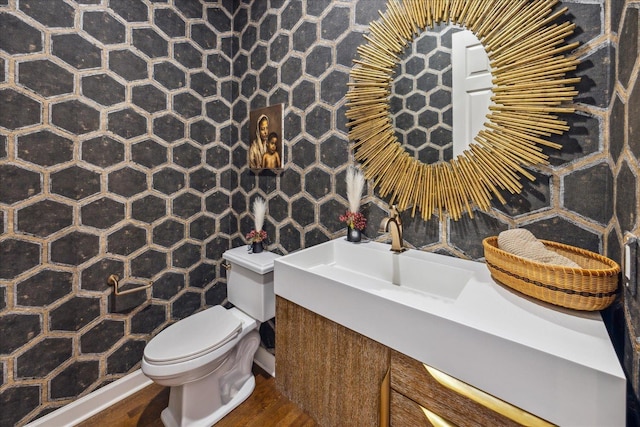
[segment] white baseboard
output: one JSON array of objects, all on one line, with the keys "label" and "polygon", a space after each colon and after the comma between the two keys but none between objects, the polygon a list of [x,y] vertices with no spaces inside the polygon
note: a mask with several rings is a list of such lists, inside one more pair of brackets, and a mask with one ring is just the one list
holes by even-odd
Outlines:
[{"label": "white baseboard", "polygon": [[138,369],[132,373],[105,386],[81,398],[29,423],[26,427],[54,426],[61,427],[74,426],[140,390],[152,384],[154,382],[148,378]]},{"label": "white baseboard", "polygon": [[[76,425],[153,383],[153,381],[145,376],[139,368],[132,373],[101,388],[34,421],[24,427],[70,427]],[[275,356],[260,346],[254,358],[254,362],[268,373],[275,378]]]},{"label": "white baseboard", "polygon": [[269,374],[273,377],[275,377],[275,356],[269,352],[263,347],[259,346],[257,351],[254,357],[254,363],[259,366]]}]

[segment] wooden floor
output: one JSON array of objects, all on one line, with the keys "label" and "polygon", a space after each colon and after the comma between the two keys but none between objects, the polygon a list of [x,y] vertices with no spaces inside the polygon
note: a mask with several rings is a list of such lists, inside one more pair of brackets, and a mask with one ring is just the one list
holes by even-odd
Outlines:
[{"label": "wooden floor", "polygon": [[[276,390],[275,379],[259,368],[255,367],[256,386],[254,391],[248,399],[217,423],[215,427],[234,427],[241,426],[260,427],[277,426],[308,427],[317,425],[310,417]],[[99,413],[79,424],[78,427],[134,427],[163,427],[160,417],[160,412],[168,405],[169,389],[158,385],[154,383],[130,397]]]}]

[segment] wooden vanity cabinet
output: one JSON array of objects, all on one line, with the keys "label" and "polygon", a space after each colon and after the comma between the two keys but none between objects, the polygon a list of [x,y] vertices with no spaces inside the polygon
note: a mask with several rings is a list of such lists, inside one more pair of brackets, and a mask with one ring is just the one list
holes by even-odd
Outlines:
[{"label": "wooden vanity cabinet", "polygon": [[[545,421],[445,375],[447,382],[433,376],[422,363],[355,332],[285,299],[276,297],[276,388],[323,426],[394,426],[398,427],[441,426],[515,426],[520,425],[549,426]],[[501,414],[506,411],[510,417]]]}]

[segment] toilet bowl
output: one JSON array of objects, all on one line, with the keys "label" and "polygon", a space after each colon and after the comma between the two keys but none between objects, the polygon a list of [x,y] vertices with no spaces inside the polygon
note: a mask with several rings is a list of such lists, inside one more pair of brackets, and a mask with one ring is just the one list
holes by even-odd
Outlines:
[{"label": "toilet bowl", "polygon": [[235,307],[228,309],[218,305],[204,310],[179,321],[162,331],[149,342],[145,348],[142,363],[142,372],[156,383],[171,387],[168,407],[162,411],[161,418],[166,427],[209,426],[214,424],[245,400],[255,388],[255,379],[252,373],[253,358],[260,344],[260,337],[257,329],[259,324],[275,316],[275,295],[273,291],[273,261],[278,255],[268,252],[251,254],[243,247],[226,251],[223,256],[230,264],[227,283],[228,299]]}]

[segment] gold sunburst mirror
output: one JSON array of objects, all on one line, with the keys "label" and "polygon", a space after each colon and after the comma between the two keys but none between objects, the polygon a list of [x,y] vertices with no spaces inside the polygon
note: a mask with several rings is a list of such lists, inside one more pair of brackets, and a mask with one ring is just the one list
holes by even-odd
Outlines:
[{"label": "gold sunburst mirror", "polygon": [[[371,23],[363,44],[358,47],[359,59],[354,61],[347,96],[350,141],[354,143],[355,157],[362,165],[366,178],[371,179],[382,197],[386,197],[401,210],[410,208],[413,217],[418,209],[422,218],[427,221],[436,211],[442,221],[445,212],[454,220],[459,220],[465,211],[473,218],[473,206],[488,211],[493,197],[506,204],[500,192],[505,190],[515,194],[522,191],[521,178],[536,179],[523,167],[549,163],[542,146],[560,149],[560,145],[548,140],[551,135],[564,133],[570,127],[557,114],[574,113],[573,100],[578,93],[572,85],[579,82],[581,78],[568,78],[567,73],[576,69],[580,60],[567,54],[577,47],[578,43],[565,44],[565,39],[573,33],[576,24],[566,21],[558,23],[568,8],[555,9],[560,0],[393,0],[388,0],[386,12],[380,12],[380,19]],[[405,49],[422,32],[441,23],[451,23],[468,29],[480,40],[490,61],[493,93],[486,122],[467,149],[450,161],[430,164],[423,163],[408,153],[396,137],[389,104],[395,70]]]}]

